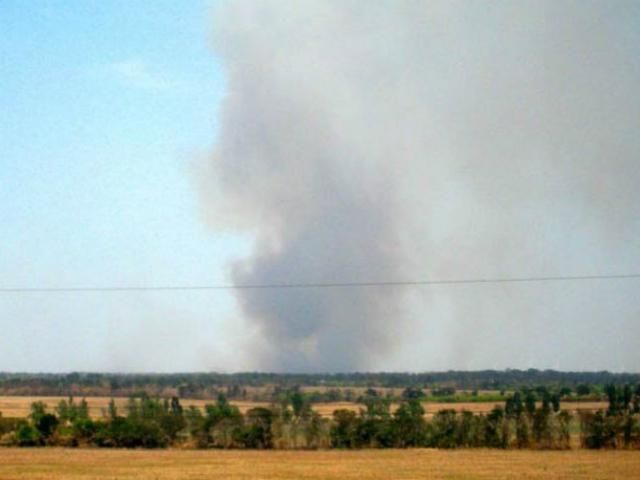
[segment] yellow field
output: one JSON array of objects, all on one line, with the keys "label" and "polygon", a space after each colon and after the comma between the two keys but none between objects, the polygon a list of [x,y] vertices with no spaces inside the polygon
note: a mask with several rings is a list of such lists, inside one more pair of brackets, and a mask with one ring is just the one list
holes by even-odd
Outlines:
[{"label": "yellow field", "polygon": [[[0,396],[0,411],[4,417],[24,417],[28,415],[31,402],[42,401],[51,409],[55,408],[59,401],[68,397],[37,397]],[[423,404],[428,417],[439,410],[446,409],[466,410],[476,413],[488,413],[495,405],[503,405],[503,402],[467,403],[442,403],[430,402]],[[356,410],[363,406],[350,402],[337,402],[331,403],[314,404],[313,408],[325,417],[330,417],[336,409],[342,408]],[[90,413],[95,418],[101,418],[102,412],[106,409],[111,397],[86,397]],[[574,412],[578,409],[596,409],[601,408],[606,409],[606,402],[562,402],[562,408]],[[265,406],[269,404],[262,402],[238,401],[233,402],[244,413],[251,408],[259,406]],[[206,403],[214,403],[214,400],[184,399],[180,401],[184,407],[192,405],[202,408]],[[116,405],[123,409],[127,402],[127,398],[115,398]]]},{"label": "yellow field", "polygon": [[624,451],[566,451],[560,452],[469,450],[448,451],[434,450],[372,450],[350,451],[239,451],[121,450],[63,449],[44,448],[40,449],[0,449],[0,479],[98,479],[131,478],[154,479],[199,479],[222,478],[234,480],[245,479],[369,479],[545,479],[640,479],[640,452]]},{"label": "yellow field", "polygon": [[[44,402],[49,409],[53,410],[61,400],[67,400],[69,397],[57,396],[53,397],[37,396],[0,396],[0,411],[4,417],[24,417],[28,415],[30,411],[30,406],[33,402],[40,401]],[[107,407],[112,397],[85,397],[89,407],[90,415],[95,418],[100,418]],[[202,408],[206,404],[211,403],[215,403],[215,400],[185,399],[180,401],[184,407],[192,405]],[[239,401],[241,402],[233,402],[243,413],[249,409],[258,406],[266,406],[266,403]],[[123,409],[129,400],[126,398],[115,398],[114,400],[118,408]],[[74,401],[80,401],[82,397],[75,397]],[[127,413],[123,410],[120,410],[122,414]]]}]

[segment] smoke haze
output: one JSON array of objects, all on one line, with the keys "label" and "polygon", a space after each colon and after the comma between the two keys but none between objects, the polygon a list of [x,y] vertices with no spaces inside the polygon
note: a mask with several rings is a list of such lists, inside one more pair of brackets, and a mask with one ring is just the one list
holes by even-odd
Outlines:
[{"label": "smoke haze", "polygon": [[[216,146],[199,177],[206,218],[215,229],[247,232],[254,237],[253,254],[228,266],[234,284],[319,283],[634,273],[640,271],[640,136],[640,4],[634,2],[540,1],[533,2],[319,1],[242,1],[227,2],[215,12],[214,47],[227,72],[227,89]],[[250,349],[256,366],[264,370],[356,370],[384,366],[388,357],[411,369],[411,358],[420,357],[419,368],[539,367],[617,369],[638,367],[640,354],[631,339],[640,337],[638,280],[571,283],[402,288],[274,289],[238,290],[237,299],[246,320],[258,330]]]}]

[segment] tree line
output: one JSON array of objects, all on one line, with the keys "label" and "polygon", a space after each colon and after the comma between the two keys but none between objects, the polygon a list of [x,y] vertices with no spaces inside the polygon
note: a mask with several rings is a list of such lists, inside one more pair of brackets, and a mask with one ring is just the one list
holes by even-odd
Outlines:
[{"label": "tree line", "polygon": [[[50,412],[42,401],[33,403],[28,419],[0,418],[0,446],[81,446],[135,448],[161,448],[173,446],[201,448],[287,449],[350,448],[397,448],[420,447],[449,448],[503,448],[565,449],[570,447],[572,415],[560,409],[559,394],[545,389],[525,389],[513,393],[504,404],[484,415],[447,409],[441,410],[428,421],[420,397],[408,390],[395,410],[389,398],[372,393],[362,397],[359,411],[337,409],[331,418],[324,418],[312,408],[300,391],[294,390],[270,407],[255,407],[243,413],[223,395],[203,408],[183,407],[177,397],[161,399],[147,396],[132,397],[121,411],[112,400],[99,419],[91,418],[86,400],[64,399]],[[640,448],[640,387],[610,385],[606,387],[610,407],[605,411],[579,413],[582,446],[586,448]]]},{"label": "tree line", "polygon": [[314,374],[294,373],[284,374],[257,372],[226,374],[213,372],[162,374],[125,374],[77,372],[61,374],[0,372],[0,395],[94,396],[110,396],[125,397],[142,393],[152,396],[178,396],[184,398],[216,398],[219,393],[224,393],[228,398],[265,401],[271,401],[282,392],[299,385],[327,388],[327,392],[316,392],[316,401],[352,401],[356,395],[349,395],[349,388],[404,388],[408,387],[444,391],[448,389],[473,391],[482,390],[513,391],[535,385],[558,389],[567,388],[582,396],[589,392],[595,395],[603,394],[604,386],[608,384],[620,385],[640,383],[640,374],[600,372],[562,372],[551,370],[508,370],[501,371],[494,370],[409,373],[382,372],[374,373],[359,372],[345,373],[320,373]]},{"label": "tree line", "polygon": [[583,447],[592,448],[640,448],[640,383],[634,388],[629,384],[622,386],[608,385],[605,389],[609,404],[607,411],[585,412],[581,413],[580,417],[582,440]]}]

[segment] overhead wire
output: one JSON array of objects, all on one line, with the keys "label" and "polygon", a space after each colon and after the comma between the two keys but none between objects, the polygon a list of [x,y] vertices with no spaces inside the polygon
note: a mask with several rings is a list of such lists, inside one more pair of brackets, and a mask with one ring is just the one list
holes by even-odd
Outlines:
[{"label": "overhead wire", "polygon": [[100,292],[177,291],[237,290],[262,289],[325,289],[381,287],[399,287],[452,285],[530,283],[580,281],[613,280],[640,279],[640,273],[633,273],[629,274],[618,274],[543,276],[453,279],[419,280],[393,281],[374,281],[287,283],[231,284],[188,285],[106,286],[33,287],[0,287],[0,293],[67,293]]}]

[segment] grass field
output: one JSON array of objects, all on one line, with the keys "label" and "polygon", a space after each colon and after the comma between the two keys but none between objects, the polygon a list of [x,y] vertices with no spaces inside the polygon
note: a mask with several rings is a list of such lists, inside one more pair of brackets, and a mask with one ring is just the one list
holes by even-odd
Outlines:
[{"label": "grass field", "polygon": [[[44,402],[49,409],[54,409],[61,400],[67,400],[68,397],[59,396],[55,397],[33,396],[0,396],[0,411],[4,417],[23,417],[28,415],[30,410],[30,406],[33,402],[40,401]],[[85,397],[89,407],[90,415],[95,418],[100,418],[104,410],[108,407],[111,397]],[[185,406],[193,405],[201,408],[208,403],[215,403],[215,400],[185,399],[180,401]],[[244,413],[249,409],[258,406],[265,406],[269,404],[258,402],[233,402]],[[118,408],[124,409],[128,401],[128,398],[115,398],[114,400]],[[76,397],[75,400],[80,401],[82,397]],[[125,413],[123,409],[120,413]]]},{"label": "grass field", "polygon": [[131,478],[154,479],[199,479],[222,478],[234,480],[267,478],[272,479],[422,479],[426,478],[451,480],[460,479],[640,479],[640,453],[628,451],[520,451],[464,450],[451,451],[433,450],[295,451],[253,451],[107,450],[42,448],[38,449],[0,449],[0,479],[98,479]]},{"label": "grass field", "polygon": [[[52,410],[59,401],[68,397],[42,397],[0,396],[0,411],[4,417],[23,417],[28,415],[31,403],[42,400]],[[439,410],[446,409],[466,410],[476,413],[487,413],[496,405],[503,405],[503,402],[489,402],[481,403],[475,402],[447,403],[429,402],[423,404],[428,417]],[[331,416],[336,409],[343,408],[357,410],[363,406],[353,403],[345,402],[313,404],[313,408],[325,417]],[[101,417],[103,410],[107,408],[111,397],[86,397],[90,410],[90,414],[95,418]],[[606,402],[562,402],[562,408],[573,412],[577,409],[591,409],[606,408]],[[258,406],[267,406],[267,403],[244,401],[233,401],[244,414],[248,409]],[[193,405],[201,408],[207,403],[214,403],[214,400],[184,399],[180,402],[185,406]],[[115,398],[117,407],[123,408],[127,402],[127,398]]]}]

